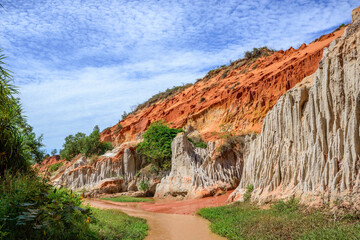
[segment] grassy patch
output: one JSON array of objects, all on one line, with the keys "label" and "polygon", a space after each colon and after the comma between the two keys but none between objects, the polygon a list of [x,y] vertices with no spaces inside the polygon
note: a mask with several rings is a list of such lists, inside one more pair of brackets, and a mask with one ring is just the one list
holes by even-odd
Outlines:
[{"label": "grassy patch", "polygon": [[212,231],[231,240],[248,239],[360,239],[360,225],[359,218],[344,218],[340,221],[335,222],[329,213],[324,210],[307,209],[303,206],[298,204],[298,200],[293,199],[287,202],[281,201],[271,206],[271,209],[261,209],[254,205],[247,202],[234,204],[226,206],[214,208],[204,208],[199,211],[199,215],[209,220],[212,223],[210,227]]},{"label": "grassy patch", "polygon": [[137,240],[144,239],[147,234],[148,226],[146,223],[146,220],[140,218],[132,217],[120,211],[116,210],[106,210],[102,209],[90,208],[95,220],[94,222],[90,221],[89,226],[90,230],[96,233],[98,239],[126,239]]},{"label": "grassy patch", "polygon": [[154,200],[152,199],[146,198],[142,198],[127,196],[118,196],[120,197],[108,198],[100,198],[104,200],[108,200],[118,202],[149,202]]}]

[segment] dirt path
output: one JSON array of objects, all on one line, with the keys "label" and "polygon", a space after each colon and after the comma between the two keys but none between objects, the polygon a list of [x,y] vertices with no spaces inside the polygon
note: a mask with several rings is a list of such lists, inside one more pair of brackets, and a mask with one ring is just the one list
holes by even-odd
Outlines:
[{"label": "dirt path", "polygon": [[[185,211],[188,215],[180,214],[174,214],[162,213],[160,211],[170,212],[174,211],[178,213],[184,210],[186,205],[191,209],[195,210],[197,206],[203,207],[204,203],[209,203],[210,199],[204,200],[198,198],[198,204],[196,200],[180,201],[169,201],[151,204],[139,203],[124,203],[95,199],[85,199],[89,204],[94,207],[108,209],[118,209],[132,216],[139,217],[146,219],[149,226],[148,236],[144,240],[223,240],[225,239],[211,232],[209,228],[209,222],[206,220],[196,215],[189,215],[196,212],[192,211]],[[193,202],[195,206],[187,205]],[[148,208],[151,211],[144,210]],[[160,212],[153,212],[157,210]],[[152,205],[154,207],[148,207]]]}]

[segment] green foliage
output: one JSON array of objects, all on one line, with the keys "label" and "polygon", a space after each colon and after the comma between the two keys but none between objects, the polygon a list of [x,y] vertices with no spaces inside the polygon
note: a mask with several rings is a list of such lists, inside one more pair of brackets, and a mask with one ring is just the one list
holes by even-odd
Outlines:
[{"label": "green foliage", "polygon": [[125,110],[121,116],[123,121],[124,119],[125,121],[126,117],[131,113],[127,113]]},{"label": "green foliage", "polygon": [[343,218],[335,222],[331,215],[328,214],[329,209],[319,210],[310,209],[298,204],[297,200],[293,198],[287,202],[281,201],[271,206],[270,209],[262,209],[248,202],[236,203],[227,206],[201,209],[198,214],[207,219],[211,222],[210,227],[212,231],[231,240],[250,239],[358,239],[360,235],[360,225],[359,220],[348,220]]},{"label": "green foliage", "polygon": [[51,152],[52,157],[53,156],[57,154],[57,149],[53,149]]},{"label": "green foliage", "polygon": [[92,216],[89,209],[80,208],[81,200],[79,196],[64,189],[57,190],[53,188],[45,182],[32,174],[11,176],[7,173],[0,181],[0,220],[1,232],[6,234],[6,239],[92,239],[94,235],[88,228],[85,221]]},{"label": "green foliage", "polygon": [[155,103],[168,98],[176,94],[177,93],[184,91],[187,88],[193,85],[194,84],[188,83],[190,84],[185,84],[181,86],[175,86],[171,88],[169,88],[162,92],[160,92],[157,94],[153,95],[150,99],[143,103],[138,105],[135,110],[134,112],[136,112],[142,109],[150,106],[154,104]]},{"label": "green foliage", "polygon": [[123,126],[119,123],[121,122],[119,122],[116,127],[114,131],[115,134],[118,134],[123,128]]},{"label": "green foliage", "polygon": [[188,139],[194,146],[195,147],[206,149],[208,145],[208,144],[201,139],[200,140],[200,141],[195,142],[194,140],[188,137]]},{"label": "green foliage", "polygon": [[204,78],[206,81],[213,77],[214,77],[220,73],[223,69],[223,68],[227,67],[224,65],[223,66],[219,66],[214,69],[210,70],[206,75]]},{"label": "green foliage", "polygon": [[[259,48],[253,48],[253,50],[252,51],[248,51],[244,53],[244,58],[236,60],[237,61],[230,61],[230,65],[225,65],[219,66],[214,69],[210,70],[204,78],[205,82],[206,81],[216,76],[221,72],[223,72],[222,73],[220,77],[222,79],[228,76],[229,71],[233,69],[236,69],[245,65],[246,64],[250,64],[254,62],[257,58],[269,56],[275,52],[275,50],[267,48],[268,47],[263,47]],[[254,69],[258,66],[256,65],[252,68]]]},{"label": "green foliage", "polygon": [[60,151],[60,155],[62,159],[70,160],[80,153],[87,157],[94,155],[100,155],[113,148],[112,144],[109,142],[100,142],[100,131],[98,127],[99,126],[95,126],[92,133],[88,136],[83,133],[78,133],[74,135],[70,135],[65,138],[65,142],[63,145],[64,149]]},{"label": "green foliage", "polygon": [[249,185],[246,190],[246,191],[244,195],[244,201],[246,202],[250,201],[253,190],[254,190],[254,186],[253,185]]},{"label": "green foliage", "polygon": [[203,96],[202,98],[201,96],[200,103],[205,101],[206,100]]},{"label": "green foliage", "polygon": [[229,71],[229,69],[225,69],[227,70],[224,70],[221,76],[221,79],[225,79],[223,78],[227,77],[227,75]]},{"label": "green foliage", "polygon": [[333,31],[337,31],[346,26],[346,24],[342,23],[344,24],[342,24],[337,28]]},{"label": "green foliage", "polygon": [[105,240],[115,240],[119,239],[130,240],[140,240],[145,238],[147,234],[148,226],[146,223],[146,220],[129,216],[128,215],[117,210],[105,210],[93,208],[91,210],[96,221],[90,220],[89,227],[91,231],[96,233],[98,239]]},{"label": "green foliage", "polygon": [[151,171],[157,175],[159,175],[160,171],[156,166],[152,165],[151,166]]},{"label": "green foliage", "polygon": [[165,169],[170,168],[171,164],[171,142],[179,132],[183,132],[183,129],[176,129],[170,128],[162,121],[158,121],[152,123],[147,130],[143,135],[144,139],[142,142],[137,145],[137,151],[141,154],[145,156],[151,162],[160,168]]},{"label": "green foliage", "polygon": [[259,48],[253,48],[253,50],[251,51],[246,51],[244,55],[245,58],[248,59],[256,59],[263,56],[268,56],[273,53],[275,52],[275,50],[269,49],[266,47],[263,47]]},{"label": "green foliage", "polygon": [[49,171],[52,173],[58,170],[63,164],[63,162],[60,162],[52,164],[49,168]]},{"label": "green foliage", "polygon": [[108,200],[116,202],[147,202],[154,201],[153,199],[149,198],[143,198],[127,196],[118,196],[120,197],[108,198],[102,198],[100,199],[107,200]]},{"label": "green foliage", "polygon": [[218,136],[221,140],[222,138],[221,143],[217,150],[222,154],[234,147],[236,144],[236,140],[237,138],[232,130],[232,126],[229,124],[225,124],[227,125],[221,125],[220,128],[220,133],[218,133]]},{"label": "green foliage", "polygon": [[4,68],[5,64],[4,61],[5,57],[0,51],[0,176],[4,175],[5,171],[21,172],[25,172],[29,170],[30,166],[34,161],[39,162],[44,158],[44,151],[40,149],[44,145],[40,142],[42,141],[42,136],[38,137],[32,132],[33,130],[31,126],[27,124],[26,120],[23,116],[21,107],[19,103],[19,99],[15,98],[15,96],[18,92],[16,88],[12,84],[13,79],[8,70]]},{"label": "green foliage", "polygon": [[281,200],[271,206],[271,208],[275,211],[280,212],[278,213],[289,212],[294,212],[298,210],[299,208],[299,200],[294,197],[293,197],[289,199],[291,200],[286,201],[282,200]]},{"label": "green foliage", "polygon": [[142,191],[147,191],[149,188],[149,182],[144,180],[143,179],[140,183],[139,189]]},{"label": "green foliage", "polygon": [[208,145],[208,144],[202,141],[198,142],[196,142],[194,143],[194,147],[196,147],[206,149]]}]

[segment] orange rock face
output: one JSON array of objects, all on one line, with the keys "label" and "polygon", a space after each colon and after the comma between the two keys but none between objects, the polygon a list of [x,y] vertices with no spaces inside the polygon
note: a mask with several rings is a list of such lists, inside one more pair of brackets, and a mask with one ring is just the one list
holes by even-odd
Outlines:
[{"label": "orange rock face", "polygon": [[56,163],[66,161],[64,160],[60,160],[60,156],[59,155],[55,155],[44,159],[42,163],[40,164],[36,163],[33,167],[37,169],[40,172],[38,173],[43,173],[47,171],[50,166]]},{"label": "orange rock face", "polygon": [[322,56],[322,50],[329,45],[331,41],[339,37],[343,34],[344,29],[332,33],[324,36],[308,45],[303,44],[299,49],[291,48],[285,51],[279,51],[267,57],[262,57],[255,60],[233,64],[223,69],[209,79],[205,78],[192,86],[164,100],[160,101],[129,116],[120,122],[122,128],[117,128],[117,124],[101,133],[101,141],[110,141],[117,146],[123,142],[134,140],[138,134],[146,130],[152,121],[163,120],[171,127],[179,128],[191,124],[195,129],[199,130],[205,140],[212,140],[217,139],[213,132],[218,132],[222,125],[229,125],[236,134],[243,134],[251,132],[260,132],[264,118],[282,94],[306,77],[314,73]]}]

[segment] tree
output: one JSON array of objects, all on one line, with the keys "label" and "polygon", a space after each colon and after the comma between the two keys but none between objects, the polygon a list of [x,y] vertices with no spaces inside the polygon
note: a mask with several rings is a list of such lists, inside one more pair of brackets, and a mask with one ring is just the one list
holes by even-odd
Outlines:
[{"label": "tree", "polygon": [[57,149],[53,149],[51,152],[52,157],[53,156],[57,154]]},{"label": "tree", "polygon": [[39,162],[43,159],[44,151],[40,149],[43,147],[42,140],[42,136],[37,138],[31,126],[27,123],[26,119],[22,114],[21,106],[18,99],[15,97],[18,93],[17,88],[12,85],[13,78],[10,73],[5,67],[4,61],[5,57],[0,49],[0,176],[4,174],[7,171],[17,172],[21,171],[25,172],[30,169],[30,165],[35,161]]},{"label": "tree", "polygon": [[112,144],[108,142],[100,142],[100,130],[97,124],[94,128],[92,133],[88,136],[85,134],[80,132],[74,135],[76,136],[71,135],[67,136],[63,145],[64,149],[60,151],[61,158],[63,158],[69,161],[73,158],[80,153],[89,158],[92,155],[100,155],[113,148]]}]

